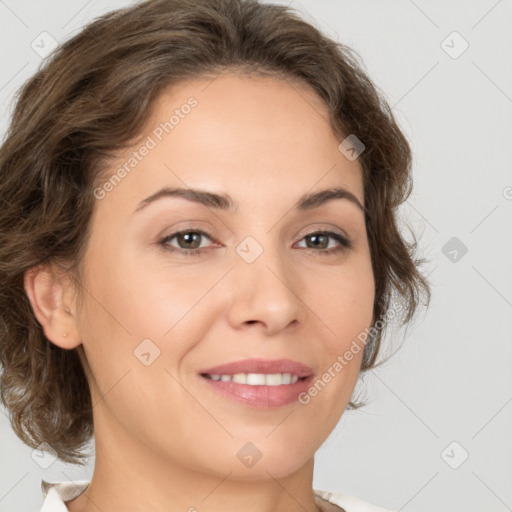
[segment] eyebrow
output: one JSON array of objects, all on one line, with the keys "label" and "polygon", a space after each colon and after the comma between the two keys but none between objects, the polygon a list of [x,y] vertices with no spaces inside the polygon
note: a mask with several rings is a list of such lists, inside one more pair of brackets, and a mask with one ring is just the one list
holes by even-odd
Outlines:
[{"label": "eyebrow", "polygon": [[[175,197],[180,197],[193,202],[201,204],[209,208],[228,211],[237,211],[238,205],[228,194],[219,194],[199,189],[183,188],[174,188],[164,187],[140,202],[134,213],[140,211],[150,204],[162,198]],[[351,202],[361,209],[364,213],[365,209],[356,196],[346,189],[337,187],[324,190],[318,192],[303,194],[295,204],[293,208],[300,211],[307,211],[321,206],[330,201],[337,199],[343,199]]]}]

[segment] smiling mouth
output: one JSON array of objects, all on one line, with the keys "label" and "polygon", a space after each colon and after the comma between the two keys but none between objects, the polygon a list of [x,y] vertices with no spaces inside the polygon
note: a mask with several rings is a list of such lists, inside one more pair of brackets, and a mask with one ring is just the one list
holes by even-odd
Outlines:
[{"label": "smiling mouth", "polygon": [[214,374],[202,373],[201,376],[214,381],[231,382],[255,386],[275,386],[295,384],[296,382],[305,380],[308,377],[302,377],[289,373],[269,373],[265,374],[261,373],[247,373],[225,374]]}]

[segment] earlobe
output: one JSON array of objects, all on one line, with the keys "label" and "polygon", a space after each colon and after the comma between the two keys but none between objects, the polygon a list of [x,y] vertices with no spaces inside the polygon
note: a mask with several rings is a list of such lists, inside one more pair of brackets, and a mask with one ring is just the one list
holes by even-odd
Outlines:
[{"label": "earlobe", "polygon": [[73,349],[80,345],[81,341],[77,328],[75,318],[71,312],[70,305],[63,302],[68,288],[71,284],[71,280],[66,278],[62,272],[57,272],[53,266],[46,265],[37,267],[26,271],[24,277],[24,287],[35,315],[42,327],[47,338],[56,345],[64,349]]}]

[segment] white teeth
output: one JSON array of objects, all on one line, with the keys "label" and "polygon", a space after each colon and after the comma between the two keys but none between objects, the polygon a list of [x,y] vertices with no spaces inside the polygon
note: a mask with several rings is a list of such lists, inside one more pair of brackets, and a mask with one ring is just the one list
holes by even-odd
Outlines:
[{"label": "white teeth", "polygon": [[266,378],[264,374],[247,374],[246,383],[252,385],[265,385],[265,380]]},{"label": "white teeth", "polygon": [[239,374],[234,374],[232,377],[232,381],[236,383],[242,384],[246,384],[247,382],[247,374],[241,373],[237,373]]},{"label": "white teeth", "polygon": [[281,385],[282,383],[282,379],[281,374],[267,374],[265,377],[265,384],[271,386]]},{"label": "white teeth", "polygon": [[264,374],[252,373],[237,373],[239,374],[208,375],[209,378],[216,381],[221,381],[225,382],[230,381],[241,384],[256,385],[263,385],[272,386],[293,384],[297,382],[299,378],[297,375],[293,375],[289,373]]}]

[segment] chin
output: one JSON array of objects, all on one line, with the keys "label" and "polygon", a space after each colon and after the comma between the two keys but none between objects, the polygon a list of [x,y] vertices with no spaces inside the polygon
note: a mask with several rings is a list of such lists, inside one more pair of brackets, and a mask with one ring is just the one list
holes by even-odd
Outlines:
[{"label": "chin", "polygon": [[[289,437],[285,440],[278,436],[272,439],[273,433],[267,438],[262,437],[260,441],[256,440],[252,443],[237,442],[237,459],[231,477],[244,480],[263,480],[271,478],[284,478],[299,470],[314,458],[314,447],[312,443],[309,449],[303,438],[295,440]],[[267,431],[264,436],[269,436]]]}]

